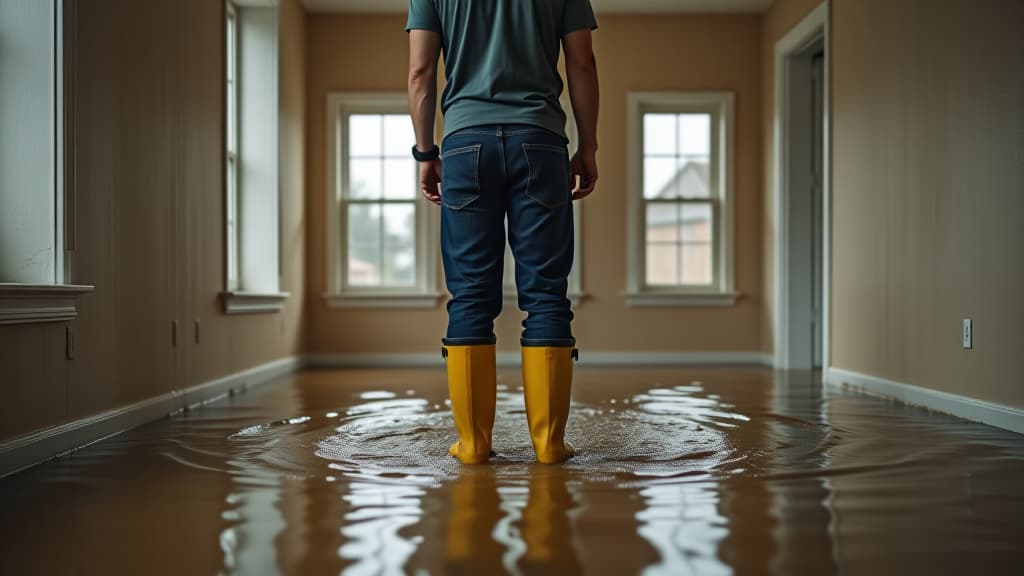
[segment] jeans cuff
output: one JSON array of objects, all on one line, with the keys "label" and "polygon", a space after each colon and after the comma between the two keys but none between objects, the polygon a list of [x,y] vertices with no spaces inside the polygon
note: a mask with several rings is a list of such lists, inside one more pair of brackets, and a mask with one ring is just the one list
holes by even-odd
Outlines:
[{"label": "jeans cuff", "polygon": [[491,345],[496,344],[496,336],[490,336],[488,337],[471,337],[449,338],[442,338],[442,344],[448,346],[461,346],[484,345]]},{"label": "jeans cuff", "polygon": [[576,343],[576,338],[553,338],[537,339],[521,338],[521,347],[575,347]]}]

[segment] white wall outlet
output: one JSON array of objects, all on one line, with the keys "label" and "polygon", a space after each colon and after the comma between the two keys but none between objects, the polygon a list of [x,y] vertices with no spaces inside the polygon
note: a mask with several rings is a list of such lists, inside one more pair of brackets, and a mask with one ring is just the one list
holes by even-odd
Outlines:
[{"label": "white wall outlet", "polygon": [[963,319],[963,349],[973,349],[973,332],[972,319]]}]

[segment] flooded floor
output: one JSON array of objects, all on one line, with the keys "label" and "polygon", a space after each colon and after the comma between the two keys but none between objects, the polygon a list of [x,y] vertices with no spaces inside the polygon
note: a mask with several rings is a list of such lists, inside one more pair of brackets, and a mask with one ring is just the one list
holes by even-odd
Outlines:
[{"label": "flooded floor", "polygon": [[496,458],[488,465],[464,468],[445,454],[454,437],[442,369],[310,371],[117,436],[66,457],[0,480],[0,574],[559,574],[871,574],[1021,574],[1024,557],[1024,436],[842,391],[824,391],[807,376],[787,376],[760,369],[578,370],[568,436],[580,454],[561,467],[533,464],[517,371],[501,371],[495,439]]}]

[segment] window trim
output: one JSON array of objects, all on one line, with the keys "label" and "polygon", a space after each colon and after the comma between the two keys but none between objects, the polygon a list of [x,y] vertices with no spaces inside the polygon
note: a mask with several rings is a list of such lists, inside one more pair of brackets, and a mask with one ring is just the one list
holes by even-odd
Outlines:
[{"label": "window trim", "polygon": [[71,321],[77,318],[79,296],[93,292],[94,286],[72,284],[75,241],[76,190],[75,185],[76,164],[74,123],[75,113],[75,36],[76,3],[63,0],[52,0],[54,42],[54,118],[55,122],[54,189],[54,280],[52,284],[0,282],[0,325]]},{"label": "window trim", "polygon": [[415,243],[423,257],[417,259],[417,278],[422,278],[422,286],[406,288],[368,287],[364,289],[345,289],[344,270],[341,259],[345,252],[341,206],[341,183],[343,175],[337,165],[337,158],[346,151],[345,131],[340,128],[346,115],[354,113],[387,114],[408,114],[408,95],[402,92],[356,93],[348,92],[329,92],[327,96],[326,133],[326,172],[325,189],[327,228],[326,243],[327,271],[324,298],[330,307],[397,308],[435,308],[443,297],[438,288],[438,250],[436,240],[440,214],[431,208],[421,194],[415,194],[417,233]]},{"label": "window trim", "polygon": [[[234,0],[225,0],[225,38],[224,79],[226,92],[229,81],[232,86],[230,93],[226,93],[224,101],[225,115],[224,147],[225,193],[225,295],[240,290],[240,264],[238,205],[238,161],[239,125],[238,72],[239,18]],[[228,38],[228,29],[233,27],[233,34]],[[229,227],[229,221],[234,225]]]},{"label": "window trim", "polygon": [[[628,153],[627,250],[627,283],[626,300],[629,305],[639,307],[696,306],[732,306],[741,295],[735,291],[734,169],[735,97],[733,92],[630,92],[627,98]],[[717,213],[713,255],[717,276],[711,286],[651,286],[646,283],[646,230],[643,191],[643,113],[662,112],[677,114],[691,112],[711,112],[714,132],[712,142],[718,157],[716,169],[718,203],[711,203]]]},{"label": "window trim", "polygon": [[[290,293],[281,291],[283,266],[282,233],[282,188],[280,180],[280,18],[280,7],[276,1],[260,2],[249,0],[225,0],[223,18],[223,70],[222,81],[225,92],[222,102],[224,117],[223,167],[225,172],[223,181],[224,231],[224,289],[220,294],[224,313],[228,315],[281,312]],[[242,38],[245,26],[244,9],[274,9],[274,31],[278,36],[274,41],[273,83],[274,115],[275,160],[277,164],[277,177],[274,183],[277,216],[276,221],[278,240],[276,248],[277,266],[274,289],[252,291],[243,282],[243,259],[246,253],[242,233],[243,227],[241,165],[245,158],[242,142],[244,136],[242,110],[243,68]],[[234,20],[233,55],[232,95],[233,118],[229,118],[227,78],[229,60],[227,31],[229,18]],[[234,183],[234,255],[233,278],[230,249],[232,244],[228,226],[229,202],[229,186]],[[235,139],[233,153],[228,149],[231,136]]]}]

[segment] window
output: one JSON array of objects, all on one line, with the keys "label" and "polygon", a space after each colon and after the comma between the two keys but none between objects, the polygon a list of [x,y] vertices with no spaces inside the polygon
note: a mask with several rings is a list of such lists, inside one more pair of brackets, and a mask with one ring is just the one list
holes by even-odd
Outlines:
[{"label": "window", "polygon": [[226,313],[274,312],[281,309],[288,294],[280,292],[280,222],[278,66],[278,10],[276,3],[263,0],[229,0],[225,5],[225,262],[225,290],[223,297]]},{"label": "window", "polygon": [[72,238],[73,218],[65,219],[65,203],[73,200],[73,186],[65,185],[65,166],[73,163],[72,139],[66,133],[73,124],[65,119],[66,101],[70,103],[72,52],[64,40],[64,13],[74,5],[65,6],[62,0],[36,1],[0,0],[0,127],[0,231],[0,324],[71,320],[77,315],[77,295],[90,291],[91,287],[70,285]]},{"label": "window", "polygon": [[[574,264],[568,280],[568,296],[576,305],[585,295],[582,288],[581,269],[582,265],[581,256],[581,230],[582,226],[581,217],[581,202],[573,202],[574,222]],[[504,299],[508,302],[516,302],[518,297],[515,279],[515,264],[510,246],[506,243],[504,260],[503,287]],[[568,146],[570,159],[578,147],[578,132],[570,102],[567,95],[561,99],[562,107],[566,114],[566,133],[569,140]]]},{"label": "window", "polygon": [[636,305],[729,305],[734,304],[731,177],[733,95],[726,93],[701,93],[683,94],[652,93],[630,95],[630,162],[628,282],[630,303]]},{"label": "window", "polygon": [[227,289],[234,292],[239,288],[238,271],[238,229],[237,225],[238,209],[237,195],[238,183],[238,105],[236,85],[238,59],[237,50],[238,27],[236,10],[233,4],[229,2],[226,8],[226,87],[225,91],[226,99],[225,107],[226,111],[226,165],[225,169],[226,191],[226,243]]},{"label": "window", "polygon": [[436,278],[436,216],[418,191],[418,167],[410,152],[415,137],[405,94],[359,95],[332,94],[329,98],[329,181],[329,282],[327,296],[333,306],[384,306],[435,307],[439,297]]}]

